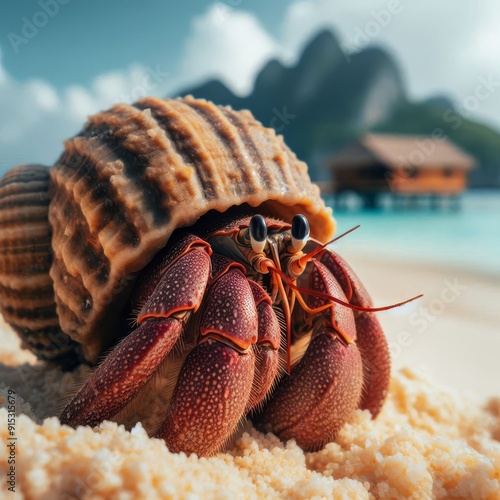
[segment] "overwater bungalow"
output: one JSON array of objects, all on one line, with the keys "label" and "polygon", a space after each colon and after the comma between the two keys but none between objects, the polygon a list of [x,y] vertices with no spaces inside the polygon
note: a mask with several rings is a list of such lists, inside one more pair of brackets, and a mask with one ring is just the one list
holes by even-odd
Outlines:
[{"label": "overwater bungalow", "polygon": [[422,200],[429,201],[430,206],[437,207],[442,200],[452,200],[457,207],[461,192],[466,189],[468,172],[475,166],[475,160],[448,140],[441,129],[437,129],[432,136],[404,136],[381,134],[366,134],[344,148],[329,160],[328,165],[332,172],[332,189],[336,206],[342,207],[345,195],[350,192],[354,192],[360,196],[365,208],[376,208],[383,194],[389,193],[395,207],[413,206],[420,205]]}]

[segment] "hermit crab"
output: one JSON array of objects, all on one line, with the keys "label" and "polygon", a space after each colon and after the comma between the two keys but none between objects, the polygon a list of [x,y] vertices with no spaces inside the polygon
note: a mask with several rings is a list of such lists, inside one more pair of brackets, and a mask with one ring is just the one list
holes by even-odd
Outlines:
[{"label": "hermit crab", "polygon": [[[41,358],[57,362],[67,369],[82,361],[98,367],[64,409],[60,421],[70,425],[97,425],[104,420],[134,421],[134,414],[154,413],[147,426],[149,434],[164,439],[171,450],[208,455],[222,448],[248,414],[260,429],[274,431],[281,439],[295,439],[304,449],[317,449],[330,441],[357,408],[368,409],[375,418],[383,403],[389,382],[390,362],[387,343],[365,288],[343,259],[324,245],[334,232],[334,221],[307,173],[307,168],[272,130],[264,127],[247,111],[240,112],[190,97],[172,100],[145,98],[132,105],[121,104],[91,117],[82,131],[66,142],[63,154],[50,170],[37,164],[12,168],[0,181],[0,307],[5,318],[21,336],[23,343]],[[156,391],[155,407],[147,406],[148,394]]]}]

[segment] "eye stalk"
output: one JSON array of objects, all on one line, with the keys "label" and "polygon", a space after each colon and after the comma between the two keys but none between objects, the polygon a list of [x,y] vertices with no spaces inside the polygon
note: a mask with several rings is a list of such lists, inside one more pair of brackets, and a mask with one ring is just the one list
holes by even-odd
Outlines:
[{"label": "eye stalk", "polygon": [[251,220],[249,226],[250,241],[253,250],[257,253],[262,253],[265,247],[267,239],[267,225],[265,220],[262,215],[254,215]]},{"label": "eye stalk", "polygon": [[308,221],[306,217],[302,214],[298,214],[293,217],[292,224],[291,232],[292,240],[292,246],[297,252],[303,249],[307,243],[310,235],[310,229]]}]

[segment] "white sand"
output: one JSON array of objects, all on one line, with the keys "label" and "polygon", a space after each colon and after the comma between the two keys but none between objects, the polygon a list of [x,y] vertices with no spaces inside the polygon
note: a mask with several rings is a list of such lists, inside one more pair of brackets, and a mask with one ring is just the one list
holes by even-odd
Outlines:
[{"label": "white sand", "polygon": [[[463,394],[470,391],[473,398],[483,400],[488,395],[500,395],[499,389],[498,288],[488,278],[450,270],[435,270],[428,267],[369,259],[362,255],[351,255],[349,259],[380,305],[422,292],[427,295],[423,301],[380,315],[393,349],[395,366],[412,366],[394,374],[388,399],[379,418],[373,422],[367,412],[358,411],[351,423],[345,426],[336,440],[317,453],[304,453],[292,442],[284,444],[272,435],[265,436],[248,427],[233,449],[209,459],[170,454],[162,441],[149,439],[139,425],[130,433],[113,423],[104,423],[98,429],[61,427],[57,418],[43,418],[57,415],[63,396],[87,371],[81,368],[75,374],[62,374],[58,369],[36,362],[30,354],[20,350],[16,336],[0,325],[0,383],[5,387],[0,393],[0,406],[9,407],[7,386],[15,390],[16,424],[16,494],[7,491],[8,447],[7,409],[0,409],[0,477],[0,498],[134,498],[419,498],[500,498],[500,398],[490,401],[487,412]],[[444,292],[444,306],[432,305],[434,311],[424,326],[419,308],[431,306],[455,278],[465,288],[453,299],[453,291]],[[423,376],[414,370],[426,364],[430,376]],[[418,314],[411,323],[408,317]]]},{"label": "white sand", "polygon": [[500,396],[500,280],[498,276],[489,276],[449,266],[438,267],[416,262],[377,259],[365,254],[351,253],[348,260],[363,281],[374,298],[375,305],[386,305],[423,293],[424,297],[403,307],[378,314],[391,346],[393,365],[396,369],[408,366],[426,371],[436,383],[456,388],[480,402],[491,396]]}]

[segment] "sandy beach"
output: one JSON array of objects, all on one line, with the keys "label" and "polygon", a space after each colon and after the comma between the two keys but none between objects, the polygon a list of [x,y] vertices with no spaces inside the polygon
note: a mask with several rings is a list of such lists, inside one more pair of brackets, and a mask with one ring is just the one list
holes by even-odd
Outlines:
[{"label": "sandy beach", "polygon": [[[63,374],[56,368],[37,362],[30,353],[20,350],[17,338],[4,324],[0,330],[0,434],[4,442],[8,439],[7,424],[10,388],[15,396],[17,448],[16,493],[9,498],[334,498],[500,498],[500,398],[486,402],[492,396],[499,396],[500,367],[497,361],[500,350],[499,314],[500,292],[494,278],[453,268],[436,268],[423,264],[374,258],[365,253],[348,253],[344,247],[338,251],[346,257],[371,292],[376,305],[386,305],[424,292],[423,299],[379,315],[390,342],[394,368],[388,399],[380,416],[373,422],[367,412],[357,411],[352,422],[344,427],[334,443],[315,453],[305,453],[292,441],[283,444],[275,436],[258,433],[248,422],[233,447],[208,459],[171,454],[163,441],[149,439],[139,423],[130,433],[116,424],[108,422],[93,430],[89,428],[72,429],[60,425],[56,416],[67,393],[89,372],[81,367],[74,373]],[[2,446],[0,453],[0,470],[3,478],[9,469],[7,464],[8,450]]]},{"label": "sandy beach", "polygon": [[342,248],[338,251],[346,258],[366,285],[374,300],[375,305],[384,305],[394,303],[422,293],[424,297],[402,307],[379,313],[379,318],[383,325],[390,344],[394,369],[409,367],[426,372],[437,384],[458,389],[480,402],[491,396],[500,396],[500,277],[450,266],[430,265],[416,261],[375,258],[366,253],[348,253]]}]

